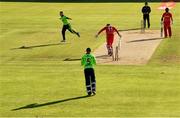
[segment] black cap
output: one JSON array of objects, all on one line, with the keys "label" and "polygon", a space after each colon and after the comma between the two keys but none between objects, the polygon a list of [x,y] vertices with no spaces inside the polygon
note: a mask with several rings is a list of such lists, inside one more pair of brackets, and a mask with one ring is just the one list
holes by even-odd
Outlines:
[{"label": "black cap", "polygon": [[168,12],[169,10],[169,8],[166,8],[165,11]]},{"label": "black cap", "polygon": [[145,2],[145,5],[148,5],[148,2]]},{"label": "black cap", "polygon": [[87,52],[91,52],[91,48],[87,48],[86,51]]},{"label": "black cap", "polygon": [[109,26],[111,24],[106,24],[106,26]]}]

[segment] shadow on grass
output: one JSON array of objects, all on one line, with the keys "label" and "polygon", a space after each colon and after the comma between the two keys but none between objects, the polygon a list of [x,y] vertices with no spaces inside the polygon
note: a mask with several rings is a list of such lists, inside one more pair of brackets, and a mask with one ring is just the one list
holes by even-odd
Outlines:
[{"label": "shadow on grass", "polygon": [[50,46],[63,45],[68,44],[70,43],[56,43],[54,44],[46,44],[42,45],[28,46],[22,46],[17,48],[13,48],[10,50],[23,49],[29,49],[38,48]]},{"label": "shadow on grass", "polygon": [[140,30],[142,28],[132,28],[130,29],[118,30],[119,31],[129,31],[136,30]]},{"label": "shadow on grass", "polygon": [[78,58],[73,58],[75,59],[71,58],[67,58],[62,61],[80,61],[82,59]]},{"label": "shadow on grass", "polygon": [[103,58],[107,59],[107,58],[112,56],[107,55],[99,55],[101,56],[96,56],[96,58]]},{"label": "shadow on grass", "polygon": [[[75,59],[71,58],[67,58],[62,61],[80,61],[82,59],[80,58],[73,58]],[[99,55],[101,56],[96,56],[96,58],[105,58],[105,59],[111,56],[105,55]]]},{"label": "shadow on grass", "polygon": [[160,40],[164,38],[150,38],[148,39],[144,39],[136,40],[128,41],[127,43],[140,42],[147,41],[156,40]]},{"label": "shadow on grass", "polygon": [[14,109],[10,110],[13,111],[24,109],[29,109],[36,108],[40,107],[47,106],[60,103],[69,101],[81,99],[89,97],[92,97],[90,96],[86,96],[88,95],[84,96],[81,96],[70,98],[65,99],[56,101],[49,102],[40,104],[36,103],[31,104],[21,107]]}]

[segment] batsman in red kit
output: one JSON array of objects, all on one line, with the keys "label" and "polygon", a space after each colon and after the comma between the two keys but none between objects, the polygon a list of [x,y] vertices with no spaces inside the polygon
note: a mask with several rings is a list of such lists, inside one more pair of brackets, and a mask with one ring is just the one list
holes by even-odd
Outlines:
[{"label": "batsman in red kit", "polygon": [[[166,39],[169,33],[169,37],[173,36],[172,35],[171,26],[172,23],[173,25],[173,20],[172,15],[173,14],[169,13],[169,8],[166,8],[165,10],[165,14],[164,12],[161,19],[161,23],[162,21],[164,25],[164,35]],[[167,34],[167,32],[168,32],[168,33]]]},{"label": "batsman in red kit", "polygon": [[121,36],[116,28],[112,26],[109,24],[108,24],[103,28],[96,34],[96,38],[97,38],[99,34],[105,30],[106,32],[106,40],[107,44],[106,47],[107,45],[108,55],[111,56],[112,56],[113,52],[113,47],[112,46],[114,39],[114,32],[116,32],[121,38]]}]

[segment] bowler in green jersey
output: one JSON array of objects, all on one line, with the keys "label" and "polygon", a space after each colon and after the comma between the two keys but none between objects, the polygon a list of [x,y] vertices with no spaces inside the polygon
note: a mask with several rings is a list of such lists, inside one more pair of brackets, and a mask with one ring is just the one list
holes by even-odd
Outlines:
[{"label": "bowler in green jersey", "polygon": [[69,22],[67,21],[69,20],[73,20],[71,18],[67,17],[63,14],[63,11],[60,11],[60,19],[63,23],[62,33],[63,39],[61,42],[65,42],[66,38],[65,37],[65,33],[67,29],[72,33],[77,35],[79,38],[80,36],[79,32],[77,32],[71,28],[71,26]]},{"label": "bowler in green jersey", "polygon": [[86,49],[86,54],[82,57],[81,61],[81,65],[84,66],[84,71],[86,86],[88,96],[92,95],[91,94],[95,95],[96,93],[96,84],[95,73],[93,67],[93,65],[96,65],[96,61],[95,57],[91,54],[91,49],[89,48]]}]

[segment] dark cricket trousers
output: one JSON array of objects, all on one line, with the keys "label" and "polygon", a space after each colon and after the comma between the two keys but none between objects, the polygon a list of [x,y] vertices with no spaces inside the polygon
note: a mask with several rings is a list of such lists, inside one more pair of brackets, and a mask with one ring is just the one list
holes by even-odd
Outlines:
[{"label": "dark cricket trousers", "polygon": [[96,83],[94,69],[92,68],[86,68],[84,71],[85,76],[85,80],[86,84],[87,93],[95,92],[96,90]]},{"label": "dark cricket trousers", "polygon": [[149,29],[150,27],[150,21],[149,14],[143,14],[144,26],[145,29],[146,27],[146,21],[147,19],[148,27]]},{"label": "dark cricket trousers", "polygon": [[65,33],[67,29],[72,33],[78,34],[77,33],[77,32],[72,29],[71,28],[70,24],[66,24],[68,25],[63,25],[62,32],[63,40],[66,40],[65,35]]}]

